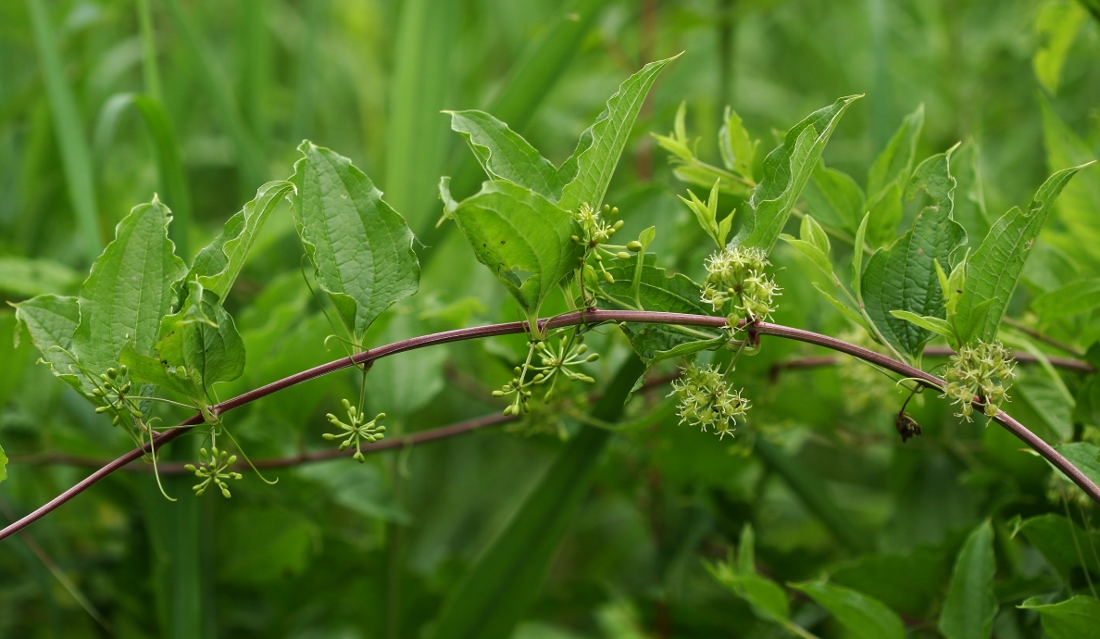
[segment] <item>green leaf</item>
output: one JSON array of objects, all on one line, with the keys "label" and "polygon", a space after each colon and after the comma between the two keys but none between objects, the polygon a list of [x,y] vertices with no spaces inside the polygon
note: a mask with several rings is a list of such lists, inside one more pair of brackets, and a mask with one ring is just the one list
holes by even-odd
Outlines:
[{"label": "green leaf", "polygon": [[956,178],[957,184],[954,202],[953,216],[966,230],[972,251],[981,238],[985,238],[991,227],[991,221],[986,210],[982,180],[978,162],[979,146],[973,139],[968,139],[952,154],[951,165],[952,175]]},{"label": "green leaf", "polygon": [[138,205],[116,226],[116,236],[93,265],[79,295],[80,320],[73,338],[73,349],[78,361],[96,375],[118,363],[119,354],[126,343],[132,342],[137,353],[151,354],[159,333],[161,319],[168,314],[176,300],[173,288],[186,271],[184,263],[174,254],[174,247],[166,232],[171,216],[167,207],[155,198],[151,203]]},{"label": "green leaf", "polygon": [[787,594],[780,585],[771,580],[757,574],[755,567],[754,534],[751,524],[745,524],[741,531],[736,557],[726,561],[714,564],[706,564],[708,571],[718,582],[733,594],[747,601],[758,618],[786,625],[790,620],[790,608]]},{"label": "green leaf", "polygon": [[954,332],[950,324],[945,320],[940,318],[928,316],[920,316],[908,311],[899,311],[895,310],[890,312],[892,316],[912,323],[920,327],[948,338],[954,340]]},{"label": "green leaf", "polygon": [[198,253],[187,277],[188,282],[197,279],[202,286],[222,300],[226,298],[242,268],[261,228],[282,199],[294,190],[294,185],[286,181],[271,181],[260,187],[255,198],[244,205],[243,209],[231,217],[225,224],[222,233]]},{"label": "green leaf", "polygon": [[7,477],[6,466],[8,462],[8,459],[6,455],[2,446],[0,446],[0,482],[3,482]]},{"label": "green leaf", "polygon": [[206,403],[200,380],[194,380],[187,376],[186,369],[178,369],[173,367],[170,371],[158,357],[140,354],[135,350],[132,343],[127,343],[119,354],[119,363],[128,366],[130,379],[136,382],[147,384],[154,384],[164,389],[177,393],[186,398]]},{"label": "green leaf", "polygon": [[1054,447],[1085,475],[1096,484],[1100,485],[1100,449],[1097,445],[1085,442],[1067,442]]},{"label": "green leaf", "polygon": [[192,381],[201,394],[190,399],[210,401],[214,397],[211,390],[214,383],[234,380],[244,372],[245,350],[243,342],[230,315],[224,309],[217,295],[197,282],[188,282],[188,299],[177,313],[164,317],[160,329],[160,338],[156,344],[157,354],[168,371]]},{"label": "green leaf", "polygon": [[[632,280],[638,273],[638,255],[632,255],[629,260],[605,261],[607,270],[615,279],[614,283],[601,282],[601,291],[604,295],[597,300],[600,307],[614,309],[635,308],[636,296],[643,310],[707,315],[713,315],[712,311],[701,302],[701,289],[695,282],[681,274],[667,275],[665,269],[656,266],[657,254],[647,252],[643,260],[636,291]],[[648,366],[661,352],[671,351],[680,345],[695,342],[701,338],[708,339],[712,333],[698,329],[690,331],[667,325],[626,323],[622,326],[634,349]]]},{"label": "green leaf", "polygon": [[1040,317],[1046,320],[1068,317],[1092,310],[1100,306],[1100,279],[1091,279],[1078,281],[1039,296],[1032,301],[1031,306]]},{"label": "green leaf", "polygon": [[854,590],[820,581],[789,585],[808,595],[834,616],[839,623],[848,631],[850,637],[857,639],[904,639],[905,634],[904,625],[898,616],[878,600]]},{"label": "green leaf", "polygon": [[864,254],[864,247],[870,214],[870,212],[863,217],[855,236],[852,267],[852,289],[855,293],[857,299],[862,304],[862,292],[861,283],[863,270],[862,265]]},{"label": "green leaf", "polygon": [[741,119],[733,109],[727,106],[724,115],[724,122],[719,131],[719,147],[725,167],[741,176],[752,180],[756,151],[760,141],[752,140]]},{"label": "green leaf", "polygon": [[1044,634],[1051,639],[1095,639],[1100,636],[1100,601],[1092,597],[1079,595],[1068,600],[1055,604],[1045,604],[1037,597],[1028,598],[1018,607],[1039,612]]},{"label": "green leaf", "polygon": [[865,198],[862,190],[854,179],[845,173],[819,165],[806,187],[803,195],[810,213],[829,226],[850,232],[854,232],[862,218],[865,204]]},{"label": "green leaf", "polygon": [[469,110],[465,111],[447,111],[451,116],[451,129],[463,137],[487,175],[492,179],[505,180],[524,187],[541,195],[552,202],[559,198],[565,185],[557,169],[522,137],[510,129],[508,125],[481,111]]},{"label": "green leaf", "polygon": [[[1100,564],[1088,548],[1100,544],[1100,533],[1094,532],[1090,534],[1073,522],[1060,515],[1049,513],[1026,519],[1021,522],[1016,531],[1023,534],[1032,545],[1036,547],[1053,568],[1067,581],[1071,578],[1073,570],[1086,567],[1095,574],[1100,576]],[[1083,554],[1078,552],[1078,548],[1084,550]]]},{"label": "green leaf", "polygon": [[968,262],[965,287],[957,308],[957,325],[966,326],[977,303],[991,299],[995,300],[973,337],[988,342],[995,338],[999,325],[1019,280],[1034,243],[1050,215],[1055,200],[1069,181],[1083,166],[1057,172],[1040,187],[1026,212],[1014,207],[998,220]]},{"label": "green leaf", "polygon": [[[574,518],[596,475],[599,459],[610,437],[609,430],[585,426],[565,447],[505,528],[450,594],[435,622],[431,639],[506,639],[538,594],[552,558],[569,524]],[[611,423],[619,419],[623,410],[623,403],[636,379],[644,372],[644,366],[636,357],[630,357],[621,367],[592,412],[592,418]]]},{"label": "green leaf", "polygon": [[77,298],[52,295],[41,295],[15,305],[17,322],[27,329],[33,343],[43,355],[42,361],[49,366],[53,374],[74,388],[84,393],[89,393],[95,386],[90,384],[85,388],[82,375],[78,374],[72,354],[73,348],[73,337],[80,319],[80,309]]},{"label": "green leaf", "polygon": [[820,270],[827,276],[831,278],[833,274],[833,270],[831,262],[827,254],[823,252],[818,246],[808,241],[796,239],[791,236],[782,233],[779,238],[797,250],[805,256]]},{"label": "green leaf", "polygon": [[915,158],[916,148],[924,122],[924,107],[922,103],[917,109],[905,117],[902,123],[885,148],[874,161],[868,175],[867,192],[869,197],[876,197],[893,183],[906,184]]},{"label": "green leaf", "polygon": [[803,241],[807,241],[820,251],[824,255],[828,256],[830,252],[830,241],[824,229],[811,216],[807,215],[802,219],[800,230],[800,237]]},{"label": "green leaf", "polygon": [[971,532],[958,555],[945,604],[939,619],[938,628],[946,639],[985,639],[991,636],[993,621],[1000,606],[992,587],[996,566],[993,545],[994,531],[988,519]]},{"label": "green leaf", "polygon": [[459,203],[452,214],[454,219],[474,250],[477,259],[492,270],[529,316],[536,315],[545,297],[554,290],[559,282],[576,268],[583,253],[581,247],[570,238],[577,232],[576,222],[570,213],[557,207],[543,196],[513,183],[498,180],[485,182],[479,193]]},{"label": "green leaf", "polygon": [[924,120],[924,108],[922,103],[915,111],[904,118],[902,123],[885,148],[876,159],[869,171],[867,185],[867,211],[871,214],[866,239],[872,247],[886,246],[896,238],[896,228],[902,219],[902,192],[909,179],[915,157],[916,148]]},{"label": "green leaf", "polygon": [[870,329],[867,325],[866,319],[848,305],[838,299],[817,282],[813,282],[814,287],[840,312],[857,325],[865,328]]},{"label": "green leaf", "polygon": [[745,226],[733,241],[739,245],[761,248],[769,252],[782,230],[800,194],[816,168],[822,152],[841,117],[852,102],[862,96],[850,96],[839,99],[831,105],[815,112],[793,127],[787,134],[783,143],[765,158],[763,175],[746,207]]},{"label": "green leaf", "polygon": [[691,355],[706,350],[712,350],[720,347],[729,341],[725,335],[720,335],[711,339],[703,339],[681,343],[666,351],[657,351],[652,358],[647,362],[650,366],[655,363],[669,359],[678,357]]},{"label": "green leaf", "polygon": [[897,226],[902,220],[903,215],[902,194],[902,182],[892,182],[876,196],[869,198],[867,208],[869,219],[869,224],[867,234],[867,242],[872,248],[876,248],[890,245],[897,237]]},{"label": "green leaf", "polygon": [[1035,18],[1034,29],[1039,45],[1032,59],[1032,65],[1036,76],[1045,89],[1052,94],[1057,94],[1061,79],[1062,69],[1069,50],[1087,16],[1086,10],[1077,2],[1063,1],[1059,2],[1047,2],[1042,4]]},{"label": "green leaf", "polygon": [[376,318],[394,303],[416,292],[420,274],[419,263],[412,249],[413,236],[402,217],[382,199],[382,194],[364,173],[352,165],[349,159],[306,141],[297,148],[304,155],[295,165],[295,173],[291,179],[298,191],[292,199],[292,208],[306,252],[314,266],[319,286],[328,294],[353,342],[360,346],[367,330]]},{"label": "green leaf", "polygon": [[868,316],[887,340],[914,361],[918,360],[932,334],[923,328],[893,316],[890,312],[896,310],[907,311],[922,317],[945,317],[944,303],[934,263],[949,264],[952,253],[965,242],[965,230],[952,219],[952,196],[955,184],[949,169],[950,151],[929,157],[915,171],[908,190],[911,195],[918,189],[927,190],[933,201],[919,213],[910,230],[889,249],[880,249],[871,256],[862,279],[862,296]]},{"label": "green leaf", "polygon": [[650,89],[664,67],[680,55],[670,58],[652,62],[623,82],[616,93],[609,99],[605,110],[590,128],[583,132],[573,156],[562,165],[563,178],[569,180],[558,203],[561,208],[568,211],[575,210],[584,202],[596,209],[600,207],[616,166],[629,137],[632,127]]}]

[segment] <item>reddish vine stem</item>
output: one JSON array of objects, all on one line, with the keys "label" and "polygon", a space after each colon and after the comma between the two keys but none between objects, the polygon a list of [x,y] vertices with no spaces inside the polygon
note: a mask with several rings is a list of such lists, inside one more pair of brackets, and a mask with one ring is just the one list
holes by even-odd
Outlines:
[{"label": "reddish vine stem", "polygon": [[[210,409],[216,416],[284,389],[348,367],[370,363],[387,356],[429,346],[473,339],[526,332],[526,322],[512,322],[442,332],[399,341],[331,362],[300,372],[215,405]],[[761,335],[770,335],[821,346],[854,356],[939,390],[946,384],[937,377],[881,354],[832,337],[779,325],[760,322],[743,326],[754,342]],[[159,447],[181,436],[203,422],[202,414],[195,414],[177,426],[153,438],[152,442],[129,452],[110,462],[47,503],[0,531],[0,541],[40,519],[102,479],[149,452],[151,444]],[[718,329],[728,326],[725,318],[708,316],[648,311],[582,310],[538,321],[540,330],[585,324],[592,325],[608,322],[628,322],[708,327]],[[1100,489],[1059,453],[1001,410],[993,419],[1034,449],[1087,493],[1096,503],[1100,504]],[[982,402],[976,398],[975,405]]]}]

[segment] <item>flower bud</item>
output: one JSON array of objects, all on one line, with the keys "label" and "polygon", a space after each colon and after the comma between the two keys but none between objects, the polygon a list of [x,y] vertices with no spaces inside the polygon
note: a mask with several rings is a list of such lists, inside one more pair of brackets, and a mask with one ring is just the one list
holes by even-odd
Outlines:
[{"label": "flower bud", "polygon": [[629,251],[636,253],[642,251],[643,245],[639,242],[635,240],[628,243],[626,246]]}]

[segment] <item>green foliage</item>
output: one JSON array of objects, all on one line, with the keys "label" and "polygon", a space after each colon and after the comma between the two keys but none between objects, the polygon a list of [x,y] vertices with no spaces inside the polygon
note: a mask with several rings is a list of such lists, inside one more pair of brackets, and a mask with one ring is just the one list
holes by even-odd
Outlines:
[{"label": "green foliage", "polygon": [[371,324],[392,304],[416,292],[420,274],[419,262],[412,249],[412,234],[401,215],[381,199],[382,194],[365,174],[352,165],[349,159],[309,142],[304,142],[298,147],[302,157],[296,164],[292,180],[296,189],[292,209],[305,250],[315,268],[318,284],[328,295],[352,343],[358,348]]},{"label": "green foliage", "polygon": [[947,639],[984,639],[991,636],[993,621],[999,607],[998,600],[992,588],[996,565],[993,549],[994,534],[991,522],[987,521],[971,532],[958,555],[944,607],[939,619],[938,628]]},{"label": "green foliage", "polygon": [[[119,636],[620,637],[1073,637],[1094,635],[1100,539],[1093,500],[995,423],[1004,409],[1094,482],[1100,480],[1100,222],[1096,174],[1099,26],[1094,1],[1046,0],[1036,7],[992,2],[626,3],[607,0],[363,3],[245,1],[228,14],[211,0],[130,4],[0,2],[0,297],[15,308],[0,315],[0,397],[0,511],[13,520],[37,508],[95,467],[140,444],[148,453],[0,546],[2,636]],[[695,315],[685,324],[654,323],[654,311]],[[924,388],[901,359],[946,382]],[[251,464],[268,484],[244,480]]]}]

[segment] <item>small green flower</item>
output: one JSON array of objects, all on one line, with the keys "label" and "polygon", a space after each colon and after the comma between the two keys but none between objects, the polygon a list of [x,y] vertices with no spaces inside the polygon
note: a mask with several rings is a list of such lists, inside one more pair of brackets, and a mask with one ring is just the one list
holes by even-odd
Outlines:
[{"label": "small green flower", "polygon": [[776,310],[774,299],[782,291],[764,271],[770,264],[765,253],[762,249],[748,247],[727,247],[709,256],[705,265],[707,272],[702,293],[702,300],[711,304],[715,311],[721,311],[730,304],[728,319],[732,325],[742,318],[751,321],[763,320]]},{"label": "small green flower", "polygon": [[728,434],[733,435],[732,426],[736,425],[736,417],[743,417],[751,406],[751,402],[741,396],[742,391],[729,388],[722,374],[713,366],[696,367],[692,362],[683,370],[681,378],[673,382],[673,392],[669,395],[676,395],[679,401],[678,413],[681,424],[686,422],[700,427],[704,432],[710,429],[721,438]]},{"label": "small green flower", "polygon": [[965,345],[954,355],[950,359],[950,367],[945,376],[947,382],[942,397],[949,397],[962,407],[957,415],[971,421],[975,399],[981,399],[983,413],[989,417],[996,415],[1001,405],[1007,398],[1007,391],[1015,377],[1014,366],[1011,355],[999,341],[987,343],[979,341],[976,346]]},{"label": "small green flower", "polygon": [[332,413],[327,414],[328,421],[343,431],[339,433],[326,433],[321,436],[327,440],[344,439],[338,449],[342,451],[353,445],[357,448],[353,458],[361,463],[365,461],[365,457],[361,451],[361,442],[373,443],[384,438],[385,426],[378,425],[377,422],[384,420],[386,415],[382,413],[377,414],[373,420],[365,421],[365,415],[361,412],[346,399],[341,401],[348,415],[348,423],[343,422]]},{"label": "small green flower", "polygon": [[184,469],[193,473],[203,481],[193,487],[196,496],[202,496],[211,483],[216,484],[224,498],[231,498],[231,494],[225,481],[227,479],[239,480],[243,477],[241,473],[227,470],[237,462],[237,455],[230,456],[226,451],[220,451],[215,445],[208,454],[206,448],[200,448],[200,455],[201,461],[198,467],[192,464],[187,464]]}]

